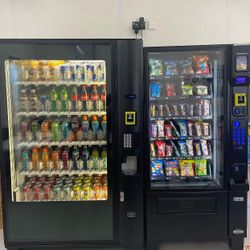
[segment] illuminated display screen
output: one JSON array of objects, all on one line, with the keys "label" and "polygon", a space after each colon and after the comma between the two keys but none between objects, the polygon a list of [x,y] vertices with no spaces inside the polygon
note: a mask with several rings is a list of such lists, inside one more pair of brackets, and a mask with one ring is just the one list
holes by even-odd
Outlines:
[{"label": "illuminated display screen", "polygon": [[248,77],[246,76],[237,76],[236,78],[235,76],[234,83],[237,84],[247,84],[248,82]]},{"label": "illuminated display screen", "polygon": [[246,71],[248,66],[248,55],[246,54],[242,55],[237,55],[236,58],[236,71]]}]

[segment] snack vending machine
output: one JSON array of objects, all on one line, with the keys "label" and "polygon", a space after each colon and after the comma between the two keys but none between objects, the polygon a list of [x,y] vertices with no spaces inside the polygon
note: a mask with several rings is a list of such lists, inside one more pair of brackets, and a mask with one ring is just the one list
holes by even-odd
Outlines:
[{"label": "snack vending machine", "polygon": [[[143,202],[140,194],[142,190],[142,159],[137,159],[136,154],[140,155],[141,144],[133,137],[140,136],[138,129],[141,125],[142,115],[136,113],[141,109],[142,102],[138,87],[142,84],[142,40],[2,40],[0,44],[1,82],[1,163],[3,190],[4,236],[7,249],[33,249],[42,245],[50,249],[57,247],[64,249],[77,247],[118,246],[126,245],[137,250],[143,243],[143,225],[140,213]],[[126,163],[126,167],[134,170],[126,174],[121,171],[121,166],[129,155],[120,139],[120,129],[137,143],[130,144],[130,150],[137,150],[132,161]],[[136,115],[136,123],[132,127],[123,125],[125,121],[125,114],[129,111]],[[129,230],[138,232],[136,236],[126,237]],[[126,203],[120,203],[120,192],[122,192]],[[137,191],[131,186],[133,182],[137,183]],[[121,115],[120,124],[116,122]],[[127,231],[119,230],[126,227]],[[134,98],[125,98],[130,95]],[[134,200],[138,201],[135,205]]]},{"label": "snack vending machine", "polygon": [[248,187],[247,176],[247,106],[249,75],[249,46],[241,46],[197,46],[145,48],[145,87],[146,91],[145,100],[145,150],[146,210],[146,235],[148,249],[158,249],[159,244],[164,243],[180,244],[180,250],[183,242],[221,242],[230,245],[233,250],[243,249],[243,242],[246,235],[246,223],[247,193]]}]

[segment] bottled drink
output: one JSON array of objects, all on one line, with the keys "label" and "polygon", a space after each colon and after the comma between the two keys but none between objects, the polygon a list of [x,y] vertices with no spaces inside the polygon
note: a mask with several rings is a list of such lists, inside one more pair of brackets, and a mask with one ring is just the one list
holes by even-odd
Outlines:
[{"label": "bottled drink", "polygon": [[99,104],[99,95],[97,89],[97,85],[93,85],[92,88],[91,95],[90,97],[93,104],[93,109],[94,111],[98,111],[99,107],[98,102]]},{"label": "bottled drink", "polygon": [[62,152],[62,159],[63,165],[63,169],[67,170],[68,168],[69,154],[68,149],[64,149]]},{"label": "bottled drink", "polygon": [[104,81],[104,63],[100,63],[97,65],[96,74],[97,81]]},{"label": "bottled drink", "polygon": [[106,108],[106,85],[102,85],[101,95],[101,99],[102,105],[101,104],[102,110],[104,110],[105,112]]},{"label": "bottled drink", "polygon": [[60,66],[58,66],[64,62],[62,61],[49,61],[48,64],[48,80],[51,81],[56,81],[60,79]]},{"label": "bottled drink", "polygon": [[38,66],[38,80],[41,81],[46,81],[48,78],[48,69],[47,62],[45,61],[39,61]]},{"label": "bottled drink", "polygon": [[82,160],[83,164],[82,168],[85,170],[88,170],[88,162],[89,154],[87,146],[84,146],[84,148],[82,152]]},{"label": "bottled drink", "polygon": [[54,170],[57,170],[55,171],[59,170],[59,151],[56,149],[55,148],[52,152],[51,156]]},{"label": "bottled drink", "polygon": [[43,147],[42,150],[42,160],[43,168],[44,170],[48,170],[49,168],[49,158],[48,149],[47,147]]},{"label": "bottled drink", "polygon": [[94,77],[93,78],[94,73],[94,69],[93,65],[89,64],[87,65],[86,66],[86,77],[85,75],[86,79],[87,82],[92,82]]},{"label": "bottled drink", "polygon": [[27,150],[23,150],[21,153],[22,167],[22,168],[24,171],[28,171],[29,169],[29,154]]},{"label": "bottled drink", "polygon": [[36,147],[35,146],[32,150],[32,169],[34,170],[38,170],[39,164],[39,157],[38,148]]},{"label": "bottled drink", "polygon": [[89,122],[87,114],[86,116],[85,114],[82,118],[82,129],[84,137],[85,139],[87,135],[89,130]]},{"label": "bottled drink", "polygon": [[80,96],[82,104],[82,110],[86,111],[87,109],[87,104],[89,99],[89,95],[87,91],[87,85],[82,85],[81,88],[81,96]]},{"label": "bottled drink", "polygon": [[84,81],[85,79],[85,69],[84,65],[76,65],[76,80],[79,81]]},{"label": "bottled drink", "polygon": [[43,140],[48,140],[49,136],[49,122],[47,121],[43,121],[41,125],[41,129],[42,137]]},{"label": "bottled drink", "polygon": [[31,81],[37,81],[38,79],[38,66],[39,62],[35,60],[31,60],[33,61],[30,61],[28,67],[29,65],[29,71],[28,69],[29,75],[28,80]]},{"label": "bottled drink", "polygon": [[97,148],[95,147],[94,146],[92,153],[91,158],[93,162],[93,168],[94,170],[98,170],[99,166],[99,153]]},{"label": "bottled drink", "polygon": [[108,116],[104,115],[102,117],[101,126],[104,134],[106,137],[107,131],[107,117]]},{"label": "bottled drink", "polygon": [[106,147],[103,147],[102,150],[101,156],[102,164],[102,168],[105,170],[107,170],[107,151]]},{"label": "bottled drink", "polygon": [[64,87],[61,92],[61,110],[63,111],[67,111],[68,109],[68,93],[65,87]]},{"label": "bottled drink", "polygon": [[77,132],[79,128],[79,124],[78,117],[76,116],[72,116],[71,122],[71,126],[74,136],[73,134],[73,139],[76,140],[77,138]]},{"label": "bottled drink", "polygon": [[47,111],[47,99],[48,99],[46,95],[42,95],[40,96],[41,110],[43,111]]},{"label": "bottled drink", "polygon": [[22,121],[20,125],[20,127],[21,137],[22,141],[26,141],[27,139],[28,124],[27,121]]},{"label": "bottled drink", "polygon": [[38,121],[34,120],[36,121],[32,121],[31,126],[32,140],[36,141],[37,139],[37,133],[39,129],[38,128]]},{"label": "bottled drink", "polygon": [[53,88],[50,93],[51,110],[52,111],[57,111],[57,104],[58,96],[57,92],[55,88]]},{"label": "bottled drink", "polygon": [[69,125],[68,121],[64,121],[61,126],[62,134],[63,141],[64,140],[68,140],[69,138]]},{"label": "bottled drink", "polygon": [[53,121],[51,125],[51,137],[52,141],[59,141],[60,137],[59,139],[59,123],[57,121]]},{"label": "bottled drink", "polygon": [[19,81],[27,81],[29,78],[29,65],[27,61],[23,60],[19,61],[18,61],[17,65],[20,67],[18,69],[19,73]]},{"label": "bottled drink", "polygon": [[77,89],[78,88],[74,87],[71,93],[72,110],[75,111],[77,111],[78,104],[77,106],[78,100],[78,96]]},{"label": "bottled drink", "polygon": [[23,111],[28,111],[28,97],[27,90],[25,89],[21,89],[20,92],[20,110]]},{"label": "bottled drink", "polygon": [[31,89],[30,92],[30,110],[35,111],[37,111],[37,105],[38,97],[36,91],[36,89]]},{"label": "bottled drink", "polygon": [[92,128],[94,135],[95,139],[97,136],[98,131],[99,129],[99,125],[98,116],[97,115],[93,115],[92,118],[92,123],[91,121]]},{"label": "bottled drink", "polygon": [[79,151],[77,147],[75,146],[74,145],[72,152],[71,158],[72,162],[72,166],[74,170],[78,170],[78,165],[79,155]]}]

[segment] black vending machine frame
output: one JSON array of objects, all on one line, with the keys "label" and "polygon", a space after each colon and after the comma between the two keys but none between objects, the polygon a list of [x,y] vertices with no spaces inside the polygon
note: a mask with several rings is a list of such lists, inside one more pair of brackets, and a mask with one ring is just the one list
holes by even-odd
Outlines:
[{"label": "black vending machine frame", "polygon": [[[231,74],[233,57],[232,53],[233,45],[221,45],[174,46],[170,47],[148,47],[144,48],[144,142],[144,170],[145,208],[145,236],[147,249],[152,250],[157,250],[160,243],[178,243],[192,241],[199,241],[203,242],[208,241],[222,241],[231,245],[232,250],[241,250],[243,245],[245,235],[246,219],[246,191],[248,188],[239,185],[240,194],[237,194],[243,202],[239,204],[238,212],[234,210],[237,208],[230,201],[232,187],[231,183],[232,178],[232,165],[230,157],[231,131],[230,127],[232,100],[231,95],[232,89],[231,82],[232,78]],[[148,54],[151,52],[164,52],[207,51],[220,50],[225,51],[224,72],[224,108],[225,112],[224,117],[224,164],[223,168],[224,178],[222,185],[218,188],[179,188],[175,189],[159,188],[151,188],[150,159],[149,130],[149,91]],[[236,237],[232,237],[230,225],[233,220],[233,215],[235,212],[240,216],[240,227],[243,228],[243,234],[239,233]],[[167,207],[165,206],[179,209],[177,213],[162,211]],[[205,210],[196,209],[200,204],[204,204]],[[248,155],[246,149],[244,154]],[[239,218],[234,218],[237,222]],[[167,205],[170,201],[171,205]]]},{"label": "black vending machine frame", "polygon": [[[51,248],[70,249],[79,247],[83,248],[96,247],[114,247],[118,248],[126,246],[132,249],[140,249],[143,244],[143,217],[139,216],[143,205],[140,196],[143,190],[142,179],[142,163],[138,160],[139,175],[130,177],[138,181],[141,185],[136,192],[131,188],[129,188],[130,182],[129,177],[124,178],[120,168],[122,161],[123,150],[122,146],[117,147],[117,145],[121,145],[119,133],[120,126],[118,122],[118,118],[119,112],[123,112],[118,105],[118,97],[122,95],[126,92],[126,87],[120,92],[119,87],[120,81],[127,80],[132,84],[142,86],[142,75],[143,71],[142,58],[143,51],[142,40],[132,39],[28,39],[2,39],[0,42],[0,55],[1,109],[1,125],[0,142],[1,140],[0,152],[2,164],[1,171],[2,193],[4,241],[7,249],[20,249]],[[113,200],[113,214],[112,239],[108,240],[63,240],[38,240],[33,241],[26,239],[19,241],[14,241],[9,239],[9,224],[10,208],[14,212],[19,210],[25,203],[21,202],[11,202],[10,167],[8,137],[9,139],[8,126],[6,128],[7,111],[5,84],[5,74],[4,61],[8,59],[40,59],[44,60],[48,59],[68,59],[75,60],[79,59],[90,60],[83,56],[81,49],[80,45],[90,45],[92,56],[95,56],[94,45],[106,45],[110,46],[111,54],[111,90],[112,96],[107,96],[107,105],[111,109],[107,109],[108,121],[108,143],[111,147],[107,155],[112,157],[112,162],[108,169],[109,180],[108,181],[109,192],[112,196]],[[48,53],[49,46],[56,46],[58,45],[73,46],[77,51],[69,58],[65,58],[59,54],[53,53]],[[35,56],[30,50],[33,45],[36,50],[40,46],[46,47],[46,57],[41,53]],[[138,216],[135,218],[126,217],[127,206],[131,206]],[[140,113],[138,108],[142,106],[142,97],[140,97],[139,91],[136,91],[137,98],[135,102],[136,111]],[[120,190],[125,189],[125,197],[130,197],[123,207],[120,201]],[[51,202],[54,206],[59,206],[58,209],[63,209],[64,205],[78,203],[79,202]],[[15,50],[11,51],[11,46],[19,46],[18,56],[15,55]],[[18,225],[25,230],[36,230],[37,228],[26,229],[26,225]],[[133,237],[128,237],[128,233],[132,231],[137,232]],[[22,50],[22,46],[30,52],[27,56]],[[142,119],[138,119],[138,126],[142,126]],[[136,204],[130,204],[136,200],[140,201]],[[26,203],[35,206],[39,203]],[[126,55],[126,61],[121,57]],[[5,57],[13,54],[11,58]],[[50,221],[51,225],[56,222]],[[45,203],[40,203],[42,207]],[[65,230],[64,227],[59,230]],[[124,102],[123,98],[120,103]],[[126,230],[122,230],[125,226]],[[57,58],[53,57],[56,54]],[[83,204],[87,201],[82,201]],[[41,229],[46,231],[46,228]],[[78,215],[71,215],[73,217]],[[93,213],[95,208],[93,207]]]}]

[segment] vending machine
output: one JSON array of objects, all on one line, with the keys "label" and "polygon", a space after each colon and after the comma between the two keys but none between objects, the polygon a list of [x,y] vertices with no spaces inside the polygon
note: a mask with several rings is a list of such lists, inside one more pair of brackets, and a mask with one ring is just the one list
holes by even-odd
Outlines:
[{"label": "vending machine", "polygon": [[[197,46],[145,48],[144,54],[145,74],[144,122],[145,126],[144,135],[144,156],[146,204],[146,240],[148,249],[158,249],[161,243],[171,244],[165,249],[184,249],[188,242],[200,242],[200,246],[206,242],[215,243],[223,249],[228,245],[233,250],[242,250],[247,230],[246,226],[247,218],[247,193],[248,189],[247,174],[247,140],[248,108],[248,90],[250,71],[250,46],[214,45],[216,46]],[[192,249],[196,249],[194,244]]]},{"label": "vending machine", "polygon": [[1,130],[0,136],[1,142],[0,148],[4,223],[4,241],[7,249],[17,249],[54,248],[67,249],[104,246],[117,248],[125,246],[135,250],[143,247],[143,204],[142,137],[141,132],[143,114],[139,112],[142,108],[142,98],[140,94],[143,75],[143,57],[142,40],[0,40]]}]

